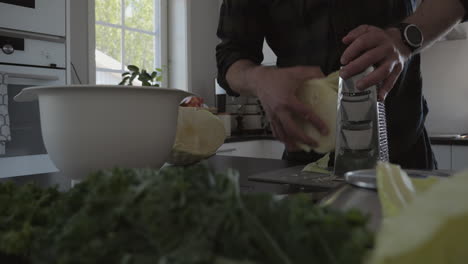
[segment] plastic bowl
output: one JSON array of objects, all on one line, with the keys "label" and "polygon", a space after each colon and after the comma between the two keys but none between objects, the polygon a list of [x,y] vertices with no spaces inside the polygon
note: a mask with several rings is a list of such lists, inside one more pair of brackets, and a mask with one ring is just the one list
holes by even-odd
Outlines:
[{"label": "plastic bowl", "polygon": [[75,180],[81,180],[91,172],[102,169],[108,169],[116,167],[125,168],[160,168],[166,161],[171,151],[175,139],[179,101],[192,94],[181,90],[150,87],[95,85],[79,85],[77,86],[50,86],[26,88],[13,99],[18,102],[24,102],[38,100],[40,113],[42,135],[46,149],[51,159],[56,166],[65,176]]}]

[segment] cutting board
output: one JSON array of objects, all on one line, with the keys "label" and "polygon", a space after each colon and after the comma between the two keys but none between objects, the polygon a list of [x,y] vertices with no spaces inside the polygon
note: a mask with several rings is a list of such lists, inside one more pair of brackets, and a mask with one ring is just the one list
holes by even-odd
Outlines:
[{"label": "cutting board", "polygon": [[320,173],[308,172],[302,172],[304,165],[277,170],[252,175],[247,178],[251,181],[271,183],[282,184],[286,184],[300,187],[304,187],[322,189],[333,189],[339,187],[344,184],[344,179],[331,175],[324,174]]}]

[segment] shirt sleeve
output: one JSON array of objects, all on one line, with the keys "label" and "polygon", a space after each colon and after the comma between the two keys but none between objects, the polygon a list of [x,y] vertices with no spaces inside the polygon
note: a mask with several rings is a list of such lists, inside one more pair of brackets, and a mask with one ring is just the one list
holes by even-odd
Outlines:
[{"label": "shirt sleeve", "polygon": [[216,54],[218,73],[218,82],[220,86],[224,88],[229,95],[239,95],[231,89],[226,79],[226,75],[228,70],[232,64],[241,59],[246,59],[258,64],[263,61],[263,55],[262,51],[265,34],[266,12],[266,8],[262,0],[224,0],[221,7],[219,23],[217,32],[217,36],[221,41],[216,48]]}]

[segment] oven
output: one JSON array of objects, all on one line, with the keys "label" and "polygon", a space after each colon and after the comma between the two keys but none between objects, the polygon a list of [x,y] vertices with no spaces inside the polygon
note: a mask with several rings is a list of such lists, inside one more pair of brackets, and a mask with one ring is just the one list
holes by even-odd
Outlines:
[{"label": "oven", "polygon": [[10,29],[44,34],[58,36],[65,36],[66,30],[66,4],[67,0],[0,0],[0,8],[1,12],[0,19],[0,27],[6,29]]},{"label": "oven", "polygon": [[[65,85],[67,81],[66,56],[65,40],[58,38],[50,38],[49,36],[12,31],[15,34],[6,33],[0,30],[0,178],[49,173],[58,171],[49,158],[43,143],[38,102],[17,103],[13,99],[23,88],[35,86]],[[27,1],[17,1],[26,3]]]}]

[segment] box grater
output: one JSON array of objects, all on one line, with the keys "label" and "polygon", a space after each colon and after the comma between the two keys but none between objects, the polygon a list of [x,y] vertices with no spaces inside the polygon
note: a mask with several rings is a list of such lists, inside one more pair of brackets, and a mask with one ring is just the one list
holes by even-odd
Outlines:
[{"label": "box grater", "polygon": [[375,167],[377,161],[389,161],[389,155],[385,109],[384,103],[377,100],[377,86],[373,86],[363,91],[356,89],[356,83],[375,69],[371,66],[367,70],[346,80],[340,78],[339,82],[337,124],[337,134],[335,152],[335,161],[334,174],[337,176],[343,176],[347,172],[355,170],[370,169]]}]

